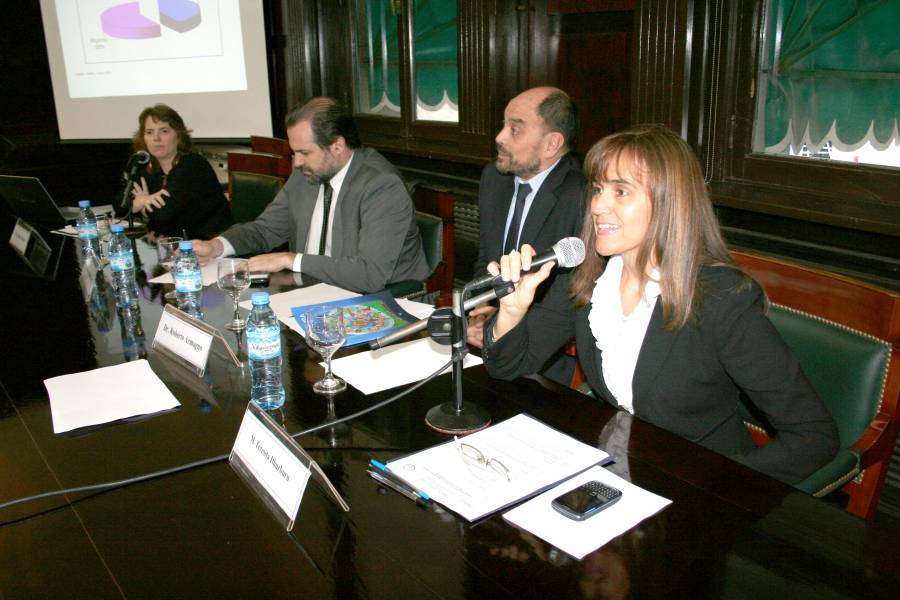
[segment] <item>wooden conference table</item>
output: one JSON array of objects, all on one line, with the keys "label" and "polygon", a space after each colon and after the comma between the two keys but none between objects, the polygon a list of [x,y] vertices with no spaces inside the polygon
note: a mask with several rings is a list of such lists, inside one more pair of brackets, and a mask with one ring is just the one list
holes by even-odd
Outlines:
[{"label": "wooden conference table", "polygon": [[[465,370],[465,397],[489,410],[495,423],[524,411],[585,442],[605,447],[611,433],[628,447],[610,469],[640,486],[673,500],[672,505],[579,562],[508,523],[498,514],[474,525],[436,505],[421,509],[401,495],[381,489],[365,472],[369,458],[386,459],[445,440],[424,426],[425,411],[451,397],[451,378],[443,375],[401,401],[349,423],[298,438],[348,501],[352,511],[344,514],[311,482],[292,533],[286,533],[225,462],[110,491],[41,500],[0,510],[0,598],[216,597],[221,598],[411,598],[838,597],[896,598],[900,587],[898,539],[843,512],[675,436],[563,388],[535,380],[494,381],[480,367]],[[115,364],[139,353],[123,333],[110,298],[97,295],[85,303],[78,280],[78,268],[70,239],[56,281],[8,277],[3,325],[4,356],[0,368],[0,502],[42,492],[126,478],[229,452],[249,397],[248,373],[213,355],[206,378],[187,375],[149,349],[162,308],[162,287],[145,285],[140,309],[150,363],[183,405],[175,411],[70,435],[53,435],[44,378]],[[332,406],[310,389],[322,370],[299,336],[288,331],[284,336],[287,401],[278,418],[293,433],[386,399],[391,390],[367,398],[353,388],[335,398]],[[220,327],[230,318],[230,303],[214,286],[203,291],[207,322]],[[146,273],[157,272],[152,247],[138,241]],[[238,337],[226,331],[226,338],[237,347]]]}]

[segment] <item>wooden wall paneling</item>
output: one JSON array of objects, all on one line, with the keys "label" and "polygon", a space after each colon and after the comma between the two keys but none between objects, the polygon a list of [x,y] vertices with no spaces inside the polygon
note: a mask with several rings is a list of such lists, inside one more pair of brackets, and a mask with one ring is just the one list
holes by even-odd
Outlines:
[{"label": "wooden wall paneling", "polygon": [[459,46],[458,50],[460,102],[460,125],[459,150],[461,154],[476,156],[490,156],[493,148],[492,137],[494,114],[492,108],[496,100],[496,90],[491,84],[494,79],[492,71],[496,62],[505,63],[502,56],[495,56],[495,52],[504,50],[505,44],[496,44],[494,40],[496,23],[494,0],[480,2],[473,0],[459,0],[458,7],[459,13]]},{"label": "wooden wall paneling", "polygon": [[[324,58],[320,52],[319,31],[319,9],[317,0],[282,0],[280,15],[282,22],[276,26],[284,42],[281,75],[284,81],[279,87],[284,93],[283,104],[287,109],[310,98],[324,93],[322,69]],[[275,126],[274,135],[279,136],[283,134],[283,113]]]},{"label": "wooden wall paneling", "polygon": [[631,116],[633,123],[660,123],[665,124],[684,135],[687,126],[685,112],[685,88],[687,84],[684,60],[690,25],[687,15],[688,0],[638,0],[635,20],[636,26],[632,69],[635,76],[633,83]]},{"label": "wooden wall paneling", "polygon": [[628,126],[631,106],[631,41],[634,16],[632,12],[605,12],[584,14],[564,15],[562,19],[556,82],[559,87],[568,93],[578,107],[580,119],[580,128],[578,134],[578,150],[583,156],[593,143],[605,136]]}]

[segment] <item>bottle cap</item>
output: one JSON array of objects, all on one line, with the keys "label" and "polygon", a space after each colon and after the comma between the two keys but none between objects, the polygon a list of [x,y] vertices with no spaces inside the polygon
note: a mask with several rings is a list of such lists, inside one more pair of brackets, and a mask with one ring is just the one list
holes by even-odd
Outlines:
[{"label": "bottle cap", "polygon": [[111,233],[115,234],[124,232],[124,226],[120,224],[112,224],[110,228]]},{"label": "bottle cap", "polygon": [[88,208],[92,205],[91,204],[89,200],[80,200],[78,203],[79,208]]},{"label": "bottle cap", "polygon": [[260,306],[269,304],[269,293],[264,291],[260,292],[254,292],[251,296],[251,301],[254,306]]},{"label": "bottle cap", "polygon": [[183,240],[179,242],[179,250],[184,251],[191,250],[193,249],[193,245],[191,240]]}]

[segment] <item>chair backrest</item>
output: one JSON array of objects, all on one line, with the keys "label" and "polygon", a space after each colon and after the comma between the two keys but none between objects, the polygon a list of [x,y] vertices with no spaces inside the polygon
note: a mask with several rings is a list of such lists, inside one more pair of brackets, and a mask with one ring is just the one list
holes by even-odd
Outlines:
[{"label": "chair backrest", "polygon": [[429,268],[429,278],[441,263],[443,246],[442,244],[443,232],[443,222],[440,217],[419,211],[416,211],[416,220],[422,240],[427,263]]},{"label": "chair backrest", "polygon": [[804,372],[834,419],[838,428],[842,448],[850,448],[863,434],[882,406],[892,348],[885,342],[867,334],[789,307],[774,304],[769,311],[769,318],[798,358]]},{"label": "chair backrest", "polygon": [[282,186],[282,180],[278,177],[254,173],[238,172],[229,172],[229,178],[231,193],[231,211],[236,222],[245,222],[254,220],[276,196]]},{"label": "chair backrest", "polygon": [[[426,282],[426,292],[440,292],[435,302],[439,306],[448,306],[451,302],[451,296],[454,280],[455,259],[454,244],[454,193],[449,190],[436,188],[413,182],[411,194],[416,210],[416,215],[422,237],[427,260],[432,272]],[[439,223],[440,235],[434,235]],[[423,231],[423,226],[428,229]]]},{"label": "chair backrest", "polygon": [[887,473],[897,434],[900,391],[900,295],[850,278],[779,259],[741,252],[731,252],[738,264],[755,278],[765,290],[771,303],[770,319],[797,355],[806,374],[835,419],[839,430],[842,448],[848,448],[858,455],[863,476],[844,485],[844,491],[850,495],[847,511],[869,518],[873,515]]}]

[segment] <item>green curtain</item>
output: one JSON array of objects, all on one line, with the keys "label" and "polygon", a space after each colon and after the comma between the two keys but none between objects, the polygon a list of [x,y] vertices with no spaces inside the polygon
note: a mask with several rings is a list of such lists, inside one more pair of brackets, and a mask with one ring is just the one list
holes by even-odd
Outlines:
[{"label": "green curtain", "polygon": [[439,105],[446,94],[451,103],[458,106],[457,30],[457,2],[445,0],[417,0],[414,5],[415,61],[415,78],[417,97],[419,102],[431,107]]},{"label": "green curtain", "polygon": [[830,140],[843,151],[855,150],[869,140],[876,149],[884,149],[897,138],[900,113],[900,0],[771,0],[767,37],[768,46],[763,66],[765,146],[768,151],[781,152],[789,145],[800,148],[808,129],[811,151],[817,150],[827,141],[826,137],[833,125],[836,133]]},{"label": "green curtain", "polygon": [[[361,104],[358,108],[365,112],[376,112],[387,115],[399,116],[401,103],[399,68],[399,44],[398,29],[399,17],[393,12],[390,0],[356,0],[358,62],[366,71],[364,78],[357,77],[358,97]],[[379,104],[387,104],[378,109]],[[366,88],[358,89],[365,84]]]}]

